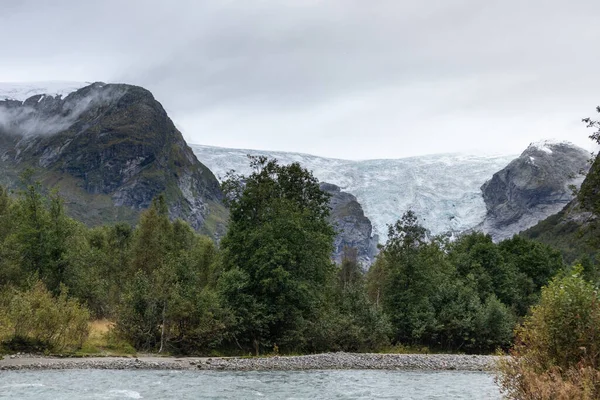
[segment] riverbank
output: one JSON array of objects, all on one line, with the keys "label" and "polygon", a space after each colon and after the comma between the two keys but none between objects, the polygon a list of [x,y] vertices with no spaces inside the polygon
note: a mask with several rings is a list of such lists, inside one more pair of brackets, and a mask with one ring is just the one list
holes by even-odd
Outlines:
[{"label": "riverbank", "polygon": [[119,357],[56,358],[25,355],[6,356],[0,363],[0,370],[52,370],[75,369],[149,370],[213,370],[236,371],[277,371],[338,369],[383,370],[432,370],[489,371],[494,370],[499,356],[434,354],[425,355],[415,354],[379,354],[367,353],[363,354],[339,352],[300,356],[281,356],[250,358],[237,358],[233,357],[219,358],[183,357],[185,358],[145,356],[135,358]]}]

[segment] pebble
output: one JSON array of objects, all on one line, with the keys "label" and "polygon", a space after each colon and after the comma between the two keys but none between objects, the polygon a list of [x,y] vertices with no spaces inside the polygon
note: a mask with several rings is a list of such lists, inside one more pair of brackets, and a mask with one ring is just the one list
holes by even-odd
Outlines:
[{"label": "pebble", "polygon": [[212,358],[208,359],[190,358],[166,361],[146,361],[142,358],[124,358],[120,359],[110,358],[104,360],[66,359],[16,365],[0,365],[0,370],[39,370],[78,369],[101,369],[124,370],[132,369],[155,370],[215,370],[238,371],[268,371],[344,369],[414,370],[442,370],[487,371],[494,370],[500,357],[480,355],[475,356],[469,355],[435,354],[424,355],[414,354],[394,354],[350,353],[339,352],[300,356],[284,356],[245,358]]}]

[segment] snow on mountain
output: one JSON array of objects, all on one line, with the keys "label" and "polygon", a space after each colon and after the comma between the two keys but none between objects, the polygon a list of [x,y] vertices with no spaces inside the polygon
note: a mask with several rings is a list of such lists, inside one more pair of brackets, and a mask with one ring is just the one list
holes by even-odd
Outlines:
[{"label": "snow on mountain", "polygon": [[461,232],[476,226],[484,220],[486,209],[480,188],[484,182],[514,159],[516,155],[484,156],[452,154],[431,155],[397,159],[356,161],[326,158],[304,154],[284,152],[232,149],[190,144],[198,159],[213,171],[220,181],[230,169],[243,174],[251,173],[246,154],[261,155],[277,158],[282,163],[298,162],[313,173],[320,181],[332,183],[341,187],[345,191],[355,195],[374,227],[374,234],[378,234],[383,242],[387,236],[387,225],[399,219],[405,211],[412,209],[418,216],[422,224],[434,234],[449,232]]},{"label": "snow on mountain", "polygon": [[530,142],[529,148],[537,149],[544,152],[548,154],[552,154],[553,152],[552,147],[559,145],[565,145],[573,147],[577,147],[576,145],[570,142],[561,140],[551,139],[546,139],[548,140],[543,140],[531,143]]},{"label": "snow on mountain", "polygon": [[55,81],[49,81],[45,82],[0,82],[0,100],[4,100],[9,99],[13,100],[24,101],[28,98],[35,95],[43,94],[55,97],[55,96],[60,95],[64,97],[77,90],[90,84],[89,82]]}]

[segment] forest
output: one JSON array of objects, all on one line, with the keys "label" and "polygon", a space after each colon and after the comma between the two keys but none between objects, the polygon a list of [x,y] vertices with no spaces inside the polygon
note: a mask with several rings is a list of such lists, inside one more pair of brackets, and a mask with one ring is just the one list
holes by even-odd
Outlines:
[{"label": "forest", "polygon": [[[540,291],[554,276],[568,270],[559,251],[520,236],[496,244],[484,233],[467,233],[457,238],[430,235],[410,210],[390,228],[388,237],[372,267],[365,273],[352,248],[346,248],[341,266],[331,261],[335,229],[328,222],[328,195],[320,190],[318,181],[298,164],[283,165],[263,157],[250,157],[253,174],[241,176],[230,173],[222,186],[231,215],[227,232],[218,243],[197,233],[182,220],[170,221],[164,197],[156,197],[134,227],[123,223],[90,228],[64,214],[64,200],[55,192],[46,192],[29,171],[22,175],[22,188],[13,192],[0,187],[0,340],[5,351],[32,350],[54,353],[115,351],[150,352],[184,355],[253,355],[310,353],[328,351],[399,351],[489,353],[510,348],[514,330],[540,298]],[[110,329],[101,349],[89,345],[90,321],[108,320]],[[596,277],[590,264],[585,276]]]}]

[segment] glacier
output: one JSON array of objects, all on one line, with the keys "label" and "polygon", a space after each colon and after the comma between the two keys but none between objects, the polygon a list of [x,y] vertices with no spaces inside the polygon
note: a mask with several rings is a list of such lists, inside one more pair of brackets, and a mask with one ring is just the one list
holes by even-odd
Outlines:
[{"label": "glacier", "polygon": [[30,97],[40,94],[54,97],[58,95],[65,97],[69,94],[79,89],[89,85],[91,82],[57,81],[41,81],[39,82],[0,82],[0,100],[13,100],[24,101]]},{"label": "glacier", "polygon": [[414,210],[422,225],[434,235],[446,233],[455,234],[477,227],[486,217],[486,208],[480,187],[497,172],[518,156],[514,154],[481,156],[462,154],[438,154],[395,159],[363,160],[357,161],[328,158],[298,153],[224,148],[194,144],[189,144],[199,160],[209,168],[221,181],[229,170],[234,170],[238,173],[247,174],[251,172],[246,155],[261,155],[276,159],[285,164],[297,162],[312,172],[316,178],[323,182],[333,183],[356,197],[373,225],[373,231],[384,243],[387,238],[387,225],[396,222],[406,210]]}]

